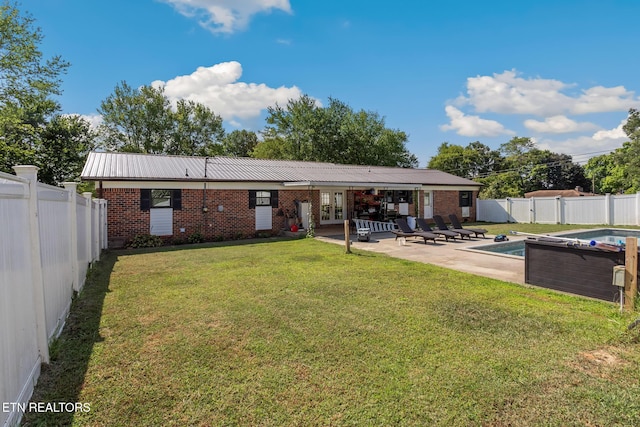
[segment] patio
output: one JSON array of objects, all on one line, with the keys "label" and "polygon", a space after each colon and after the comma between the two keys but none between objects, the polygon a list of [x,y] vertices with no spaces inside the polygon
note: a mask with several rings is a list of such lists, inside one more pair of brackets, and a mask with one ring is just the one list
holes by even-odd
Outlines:
[{"label": "patio", "polygon": [[[480,253],[463,250],[471,247],[491,243],[494,236],[488,234],[486,239],[478,238],[462,240],[458,239],[447,242],[443,239],[438,239],[436,244],[430,242],[425,245],[421,239],[396,239],[394,234],[387,232],[373,233],[369,242],[358,241],[355,234],[350,234],[351,248],[386,254],[393,257],[419,262],[432,264],[464,272],[520,284],[524,284],[524,260],[515,259],[498,255]],[[332,243],[344,245],[344,235],[342,227],[325,228],[318,229],[316,239]],[[511,241],[524,239],[524,236],[508,236]]]}]

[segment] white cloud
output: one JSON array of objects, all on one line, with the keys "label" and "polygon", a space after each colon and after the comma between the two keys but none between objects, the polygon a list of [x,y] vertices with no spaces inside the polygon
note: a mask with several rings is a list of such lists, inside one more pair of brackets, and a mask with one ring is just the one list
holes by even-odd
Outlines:
[{"label": "white cloud", "polygon": [[289,99],[298,99],[302,94],[297,86],[272,88],[264,84],[238,82],[243,72],[241,64],[235,61],[216,64],[209,67],[199,67],[193,74],[179,76],[167,81],[155,81],[150,84],[155,87],[163,87],[165,95],[174,102],[180,99],[191,100],[206,105],[226,121],[236,123],[240,120],[255,120],[268,107],[276,104],[285,105]]},{"label": "white cloud", "polygon": [[583,90],[579,96],[572,96],[562,93],[576,85],[562,82],[558,80],[538,78],[528,79],[520,77],[514,69],[500,74],[495,73],[491,76],[475,76],[467,79],[467,96],[458,99],[463,102],[474,107],[476,112],[491,112],[505,114],[530,114],[546,117],[563,115],[567,113],[578,114],[618,111],[624,111],[635,106],[640,106],[640,98],[636,97],[633,91],[628,91],[622,86],[608,88],[601,86],[597,86]]},{"label": "white cloud", "polygon": [[625,118],[616,128],[609,130],[602,130],[597,132],[593,135],[593,139],[597,141],[610,140],[615,140],[628,139],[628,137],[624,131],[623,128],[627,121]]},{"label": "white cloud", "polygon": [[555,116],[549,117],[543,121],[539,121],[530,119],[524,121],[524,126],[528,129],[540,133],[552,133],[556,134],[588,131],[593,130],[598,128],[598,126],[592,123],[586,122],[579,123],[570,119],[563,115],[559,115]]},{"label": "white cloud", "polygon": [[572,112],[576,114],[596,113],[600,112],[619,111],[625,111],[632,107],[636,107],[640,105],[640,98],[634,98],[634,92],[626,90],[623,86],[608,88],[601,86],[597,86],[584,90],[582,95],[578,98],[572,108]]},{"label": "white cloud", "polygon": [[466,115],[454,106],[448,105],[445,109],[446,113],[450,120],[450,124],[439,126],[442,131],[455,130],[458,135],[472,137],[494,137],[500,135],[514,135],[514,132],[504,128],[504,126],[496,121],[483,119],[478,116],[472,116]]},{"label": "white cloud", "polygon": [[541,139],[536,141],[537,148],[544,150],[549,150],[553,152],[571,155],[574,162],[585,163],[590,157],[608,153],[622,146],[622,141],[619,139],[605,138],[597,139],[591,136],[580,136],[578,137],[561,140]]},{"label": "white cloud", "polygon": [[254,15],[263,12],[270,12],[273,10],[280,10],[288,13],[292,13],[292,11],[289,0],[162,0],[170,4],[180,13],[190,18],[196,18],[201,26],[209,30],[214,33],[223,33],[230,34],[245,29],[248,25],[250,18]]}]

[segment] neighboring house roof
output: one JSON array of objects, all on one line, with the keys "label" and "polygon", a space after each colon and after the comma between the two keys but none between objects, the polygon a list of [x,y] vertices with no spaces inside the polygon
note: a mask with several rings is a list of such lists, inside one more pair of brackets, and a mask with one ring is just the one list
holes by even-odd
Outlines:
[{"label": "neighboring house roof", "polygon": [[592,196],[596,195],[593,193],[585,192],[574,189],[569,190],[539,190],[531,192],[525,193],[524,198],[540,197],[569,197]]},{"label": "neighboring house roof", "polygon": [[261,159],[238,157],[213,157],[175,156],[121,153],[91,152],[88,157],[81,175],[82,179],[94,181],[109,180],[125,181],[129,180],[142,181],[178,181],[279,182],[292,185],[350,184],[375,186],[376,184],[470,186],[481,187],[479,183],[437,170],[373,166],[348,165],[327,163]]}]

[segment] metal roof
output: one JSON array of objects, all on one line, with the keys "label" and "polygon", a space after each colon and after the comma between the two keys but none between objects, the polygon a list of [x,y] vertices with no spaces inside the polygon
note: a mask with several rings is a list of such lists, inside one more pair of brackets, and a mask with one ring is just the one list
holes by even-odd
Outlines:
[{"label": "metal roof", "polygon": [[123,153],[93,152],[89,154],[81,175],[82,179],[93,181],[109,180],[162,181],[174,180],[183,181],[284,182],[290,185],[328,185],[342,183],[353,185],[412,184],[423,185],[470,186],[482,185],[473,181],[433,169],[421,169],[390,167],[351,165],[328,163],[262,159],[238,157],[215,157],[175,156]]}]

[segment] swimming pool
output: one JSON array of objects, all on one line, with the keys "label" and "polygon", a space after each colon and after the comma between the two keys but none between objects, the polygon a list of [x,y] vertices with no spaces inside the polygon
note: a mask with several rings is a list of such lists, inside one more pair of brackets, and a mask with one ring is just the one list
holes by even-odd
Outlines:
[{"label": "swimming pool", "polygon": [[[577,232],[566,232],[549,235],[549,237],[576,238],[582,240],[596,240],[600,242],[615,244],[624,243],[625,237],[630,236],[640,238],[640,230],[602,228]],[[477,252],[483,252],[489,254],[520,259],[524,259],[525,245],[524,240],[518,240],[470,247],[465,249],[466,250]]]}]

